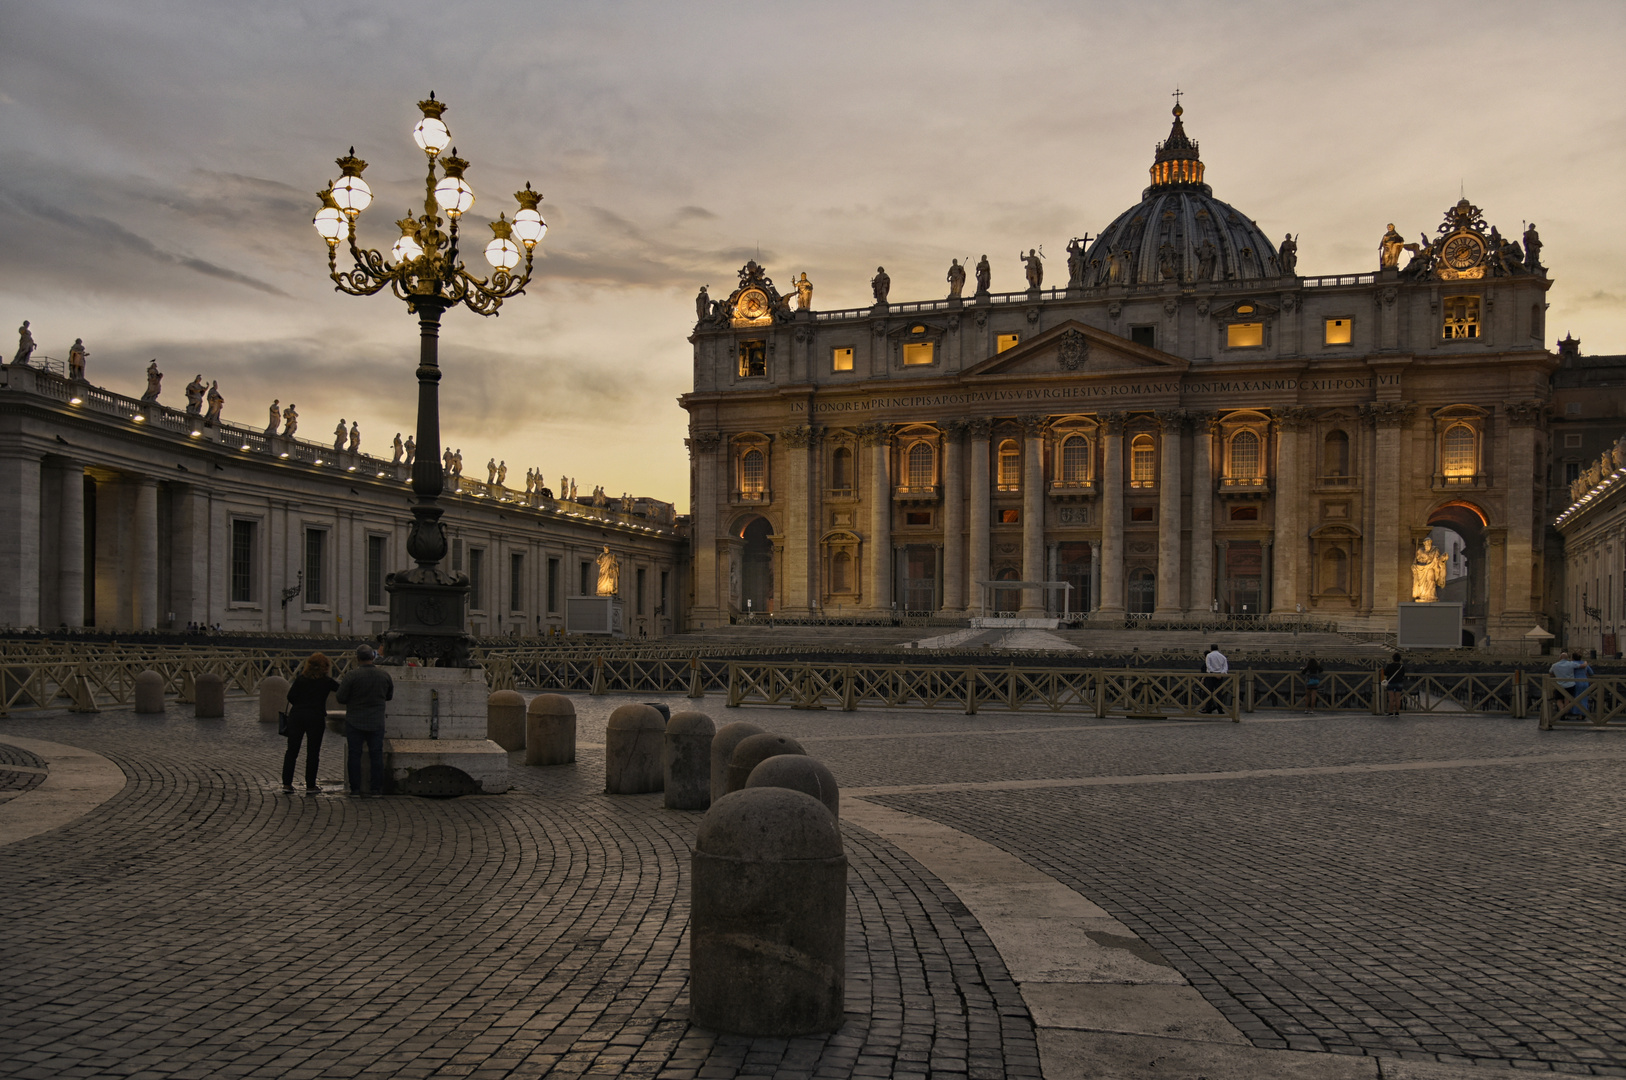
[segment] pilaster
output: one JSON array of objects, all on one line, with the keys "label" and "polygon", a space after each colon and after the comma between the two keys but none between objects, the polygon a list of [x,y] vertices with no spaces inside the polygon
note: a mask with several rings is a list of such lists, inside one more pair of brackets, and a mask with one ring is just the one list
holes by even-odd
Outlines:
[{"label": "pilaster", "polygon": [[[1036,414],[1017,418],[1024,437],[1022,498],[1022,574],[1024,581],[1046,580],[1044,550],[1044,440],[1045,418]],[[1044,589],[1024,589],[1020,614],[1024,617],[1040,617],[1046,612],[1047,602]]]},{"label": "pilaster", "polygon": [[1155,617],[1167,620],[1177,620],[1183,613],[1181,602],[1181,573],[1183,565],[1181,499],[1182,495],[1181,468],[1185,415],[1177,410],[1161,410],[1156,414],[1161,430],[1158,524],[1159,528]]},{"label": "pilaster", "polygon": [[984,603],[984,591],[976,582],[987,580],[989,575],[990,515],[990,446],[992,423],[988,418],[974,418],[966,422],[966,433],[969,438],[969,462],[970,512],[968,534],[968,562],[966,581],[968,610],[982,610]]},{"label": "pilaster", "polygon": [[1103,435],[1103,465],[1101,477],[1102,522],[1100,611],[1107,615],[1121,615],[1125,610],[1123,539],[1123,492],[1124,478],[1123,451],[1124,413],[1106,413],[1101,416]]},{"label": "pilaster", "polygon": [[886,425],[875,423],[862,426],[857,430],[863,445],[870,448],[870,526],[868,571],[864,602],[865,606],[876,612],[890,611],[892,602],[892,561],[893,553],[891,533],[890,431]]},{"label": "pilaster", "polygon": [[949,613],[960,613],[966,610],[967,583],[965,542],[966,494],[962,466],[966,429],[966,422],[956,419],[942,421],[939,426],[944,433],[942,468],[943,557],[941,567],[942,583],[942,609]]},{"label": "pilaster", "polygon": [[0,455],[0,550],[10,554],[8,572],[0,577],[0,626],[35,627],[40,624],[41,604],[41,501],[42,461],[40,456],[26,450],[9,450]]},{"label": "pilaster", "polygon": [[1191,486],[1191,548],[1190,555],[1191,579],[1187,610],[1190,617],[1205,618],[1210,614],[1212,601],[1215,596],[1213,534],[1214,477],[1212,467],[1212,447],[1218,421],[1213,413],[1201,412],[1190,414],[1193,434],[1193,463]]}]

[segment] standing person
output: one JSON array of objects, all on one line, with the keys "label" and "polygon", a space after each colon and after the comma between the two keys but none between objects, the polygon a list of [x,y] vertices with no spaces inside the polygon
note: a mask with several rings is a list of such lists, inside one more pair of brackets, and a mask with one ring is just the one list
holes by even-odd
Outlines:
[{"label": "standing person", "polygon": [[393,679],[375,665],[377,654],[365,644],[355,651],[357,665],[349,671],[337,689],[337,700],[346,706],[347,768],[348,793],[352,797],[361,797],[361,755],[364,744],[368,750],[371,781],[371,797],[383,796],[383,741],[386,719],[386,703],[393,698]]},{"label": "standing person", "polygon": [[331,661],[319,651],[307,658],[287,691],[288,706],[286,728],[287,747],[283,763],[282,779],[284,792],[292,793],[294,772],[302,740],[306,746],[306,791],[313,794],[320,790],[317,778],[321,745],[326,725],[326,703],[330,694],[339,689],[339,683],[331,678]]},{"label": "standing person", "polygon": [[1205,700],[1202,713],[1221,713],[1225,711],[1220,694],[1224,680],[1223,676],[1228,674],[1228,659],[1219,649],[1217,644],[1212,644],[1204,659],[1204,668],[1206,673],[1203,679],[1205,690]]},{"label": "standing person", "polygon": [[1382,669],[1383,685],[1387,693],[1387,708],[1386,715],[1400,716],[1407,675],[1401,653],[1396,652],[1389,663]]},{"label": "standing person", "polygon": [[1319,687],[1322,679],[1323,669],[1313,656],[1308,658],[1301,672],[1305,685],[1305,711],[1312,711],[1317,708]]},{"label": "standing person", "polygon": [[1586,699],[1586,692],[1590,679],[1596,672],[1579,649],[1572,653],[1575,680],[1572,691],[1572,701],[1569,715],[1578,719],[1585,719]]},{"label": "standing person", "polygon": [[1577,663],[1575,657],[1580,655],[1561,652],[1557,661],[1550,667],[1549,672],[1555,681],[1555,712],[1566,713],[1574,700],[1575,678]]}]

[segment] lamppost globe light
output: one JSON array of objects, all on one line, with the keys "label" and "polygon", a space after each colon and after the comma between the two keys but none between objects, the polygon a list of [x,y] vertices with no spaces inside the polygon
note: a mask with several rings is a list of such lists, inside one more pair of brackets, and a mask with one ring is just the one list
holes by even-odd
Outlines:
[{"label": "lamppost globe light", "polygon": [[444,122],[440,119],[446,108],[445,104],[437,101],[433,91],[428,99],[417,104],[424,116],[413,129],[413,137],[418,146],[432,159],[450,144],[449,130]]},{"label": "lamppost globe light", "polygon": [[398,265],[422,257],[423,251],[417,239],[417,223],[409,211],[407,216],[395,224],[402,229],[402,233],[391,250],[391,258]]},{"label": "lamppost globe light", "polygon": [[521,206],[512,224],[512,232],[528,249],[533,249],[543,238],[548,227],[536,207],[542,197],[541,193],[533,191],[528,181],[526,188],[514,194]]},{"label": "lamppost globe light", "polygon": [[456,219],[471,208],[475,200],[472,190],[463,178],[463,173],[470,163],[456,156],[456,151],[453,147],[452,154],[441,161],[444,175],[434,188],[434,199],[449,218]]},{"label": "lamppost globe light", "polygon": [[333,186],[333,197],[337,206],[352,218],[367,208],[373,197],[370,187],[361,176],[368,163],[356,157],[352,146],[348,155],[336,159],[336,163],[341,168],[342,176]]},{"label": "lamppost globe light", "polygon": [[494,238],[485,248],[485,256],[492,266],[503,271],[510,271],[520,262],[520,252],[518,246],[512,240],[512,225],[501,213],[498,220],[489,224],[494,233]]},{"label": "lamppost globe light", "polygon": [[313,225],[327,243],[331,251],[347,231],[347,220],[335,202],[331,183],[328,187],[317,193],[324,203],[313,218]]}]

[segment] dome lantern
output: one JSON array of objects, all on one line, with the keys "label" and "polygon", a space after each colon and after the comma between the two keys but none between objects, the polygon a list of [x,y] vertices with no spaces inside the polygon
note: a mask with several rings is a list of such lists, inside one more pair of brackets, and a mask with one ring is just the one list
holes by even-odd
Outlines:
[{"label": "dome lantern", "polygon": [[1178,189],[1194,189],[1210,195],[1211,189],[1203,182],[1204,166],[1200,159],[1198,143],[1186,136],[1182,122],[1183,108],[1177,103],[1172,110],[1174,118],[1168,138],[1157,146],[1153,164],[1150,170],[1151,183],[1148,192]]}]

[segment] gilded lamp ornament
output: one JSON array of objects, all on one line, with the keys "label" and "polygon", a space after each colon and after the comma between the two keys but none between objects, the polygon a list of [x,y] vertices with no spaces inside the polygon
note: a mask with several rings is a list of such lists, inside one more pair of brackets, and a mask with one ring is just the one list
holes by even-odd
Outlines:
[{"label": "gilded lamp ornament", "polygon": [[[471,272],[459,258],[459,222],[475,203],[475,195],[464,174],[471,164],[458,156],[443,116],[447,107],[432,94],[418,105],[422,115],[411,134],[428,159],[423,212],[394,222],[400,233],[388,253],[359,246],[356,221],[374,199],[363,175],[368,165],[351,150],[336,161],[341,176],[317,194],[322,202],[312,222],[328,246],[330,275],[338,291],[365,297],[389,288],[420,321],[419,398],[415,457],[412,467],[413,517],[406,548],[417,566],[386,577],[391,609],[390,630],[382,636],[384,657],[399,663],[411,657],[455,665],[467,665],[469,638],[464,628],[468,588],[467,576],[441,568],[449,549],[437,500],[443,491],[438,419],[438,336],[441,314],[458,304],[484,316],[496,315],[504,301],[523,293],[531,278],[534,250],[548,229],[538,208],[543,196],[529,185],[514,195],[519,205],[512,221],[503,212],[490,226],[494,236],[483,250],[494,271],[486,278]],[[336,252],[341,241],[347,242],[352,265],[340,268]]]}]

